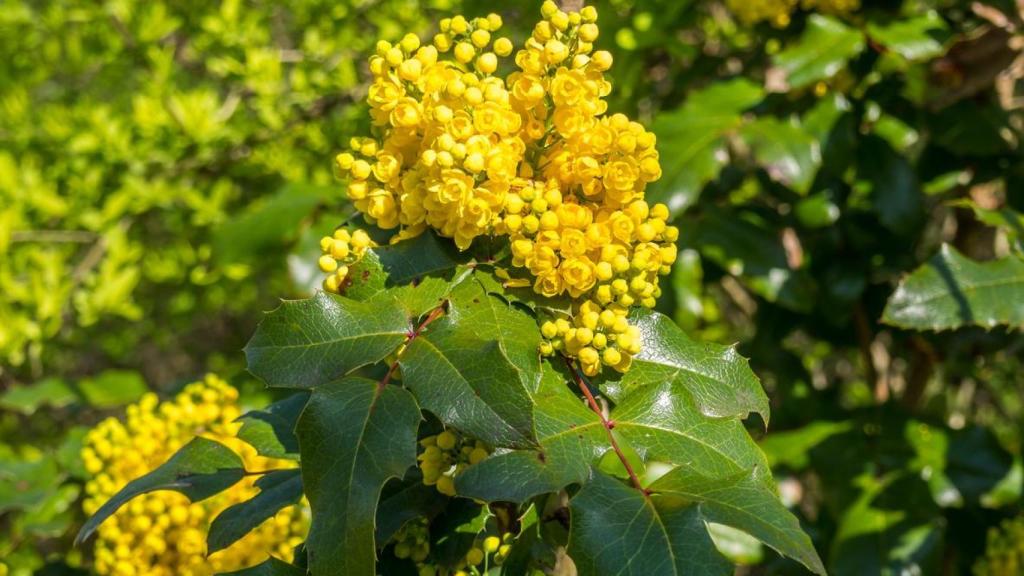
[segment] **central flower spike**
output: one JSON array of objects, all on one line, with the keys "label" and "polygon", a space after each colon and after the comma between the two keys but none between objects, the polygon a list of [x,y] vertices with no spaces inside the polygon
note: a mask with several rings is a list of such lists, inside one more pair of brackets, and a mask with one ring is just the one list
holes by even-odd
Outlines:
[{"label": "central flower spike", "polygon": [[[545,354],[561,353],[577,358],[585,374],[596,375],[603,364],[624,372],[640,348],[639,333],[625,321],[630,306],[653,307],[660,294],[657,275],[667,274],[676,257],[677,229],[667,224],[669,213],[664,205],[649,206],[644,199],[645,186],[661,176],[655,135],[621,114],[606,115],[611,84],[604,76],[613,63],[609,52],[592,50],[599,33],[595,8],[565,13],[551,1],[543,3],[542,19],[514,58],[515,71],[501,75],[515,49],[510,39],[495,36],[502,23],[497,14],[471,20],[460,16],[442,20],[432,45],[424,45],[411,33],[395,45],[382,41],[368,63],[374,77],[368,96],[375,138],[353,138],[350,151],[337,155],[338,168],[348,181],[348,195],[367,222],[385,230],[397,230],[391,242],[413,237],[430,227],[465,251],[478,236],[508,236],[513,256],[512,265],[527,272],[534,291],[548,297],[567,295],[574,300],[572,315],[543,321],[545,340],[540,349]],[[324,287],[337,292],[342,286],[325,238],[324,271],[335,274]]]}]

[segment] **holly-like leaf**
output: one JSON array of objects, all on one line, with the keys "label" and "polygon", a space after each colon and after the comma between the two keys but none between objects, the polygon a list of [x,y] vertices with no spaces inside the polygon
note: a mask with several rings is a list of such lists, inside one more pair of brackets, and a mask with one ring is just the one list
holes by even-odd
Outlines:
[{"label": "holly-like leaf", "polygon": [[309,393],[301,392],[274,403],[262,410],[250,411],[238,419],[242,424],[237,436],[254,447],[260,455],[272,458],[298,460],[298,442],[294,431],[299,415],[309,399]]},{"label": "holly-like leaf", "polygon": [[[567,377],[552,369],[546,372],[537,396],[536,423],[540,448],[502,452],[470,467],[455,480],[459,495],[491,501],[495,500],[521,502],[535,495],[559,490],[570,484],[583,482],[589,474],[589,467],[612,447],[600,419],[566,387]],[[737,418],[709,418],[700,412],[682,380],[676,379],[639,387],[623,397],[610,414],[615,433],[647,460],[694,468],[714,477],[731,478],[743,473],[756,473],[768,487],[772,483],[766,460]]]},{"label": "holly-like leaf", "polygon": [[403,343],[410,328],[408,319],[401,308],[374,300],[360,302],[319,291],[313,298],[295,301],[286,301],[277,309],[267,314],[245,348],[249,371],[273,387],[311,388],[345,375],[356,368],[379,361]]},{"label": "holly-like leaf", "polygon": [[349,377],[320,386],[315,389],[296,427],[302,454],[302,477],[312,513],[312,522],[306,544],[311,572],[317,574],[373,575],[375,571],[375,515],[382,487],[389,479],[402,477],[407,469],[415,464],[417,430],[421,414],[411,394],[399,386],[380,386],[372,380]]},{"label": "holly-like leaf", "polygon": [[193,502],[201,501],[231,487],[243,477],[245,471],[240,457],[221,443],[202,437],[196,437],[176,452],[168,461],[151,472],[130,482],[97,510],[86,522],[79,532],[75,540],[76,545],[85,541],[104,521],[132,498],[147,493],[160,490],[172,490],[182,493]]},{"label": "holly-like leaf", "polygon": [[716,549],[697,505],[678,498],[649,497],[617,480],[595,471],[591,479],[570,502],[571,522],[568,552],[581,576],[614,574],[642,576],[649,575],[731,575],[734,567]]},{"label": "holly-like leaf", "polygon": [[702,517],[709,522],[715,522],[744,531],[781,553],[799,561],[816,574],[825,574],[825,569],[809,537],[803,532],[797,519],[782,504],[773,490],[754,474],[747,473],[728,478],[717,475],[713,477],[702,474],[700,468],[679,467],[666,474],[649,486],[650,491],[658,494],[677,497],[685,501],[698,504]]},{"label": "holly-like leaf", "polygon": [[872,39],[910,61],[923,61],[940,55],[944,52],[943,37],[948,36],[948,28],[944,20],[934,11],[928,11],[920,15],[885,23],[869,21],[867,27],[868,33]]},{"label": "holly-like leaf", "polygon": [[799,89],[819,81],[831,78],[841,71],[848,61],[862,51],[865,45],[864,37],[861,32],[844,24],[839,19],[819,14],[813,14],[809,17],[807,27],[802,36],[795,43],[776,55],[773,63],[783,72],[791,89]]},{"label": "holly-like leaf", "polygon": [[959,253],[951,245],[944,245],[934,257],[903,280],[890,298],[883,314],[883,322],[899,327],[920,330],[943,330],[975,325],[990,328],[1000,324],[1019,328],[1024,324],[1024,259],[1017,256],[986,262],[975,262]]},{"label": "holly-like leaf", "polygon": [[240,570],[227,573],[218,574],[217,576],[306,576],[307,572],[303,569],[271,556],[266,561],[254,566]]},{"label": "holly-like leaf", "polygon": [[727,82],[717,83],[690,95],[684,105],[676,111],[658,115],[652,128],[658,138],[658,145],[661,156],[672,160],[663,164],[663,174],[661,179],[651,184],[646,197],[651,202],[665,202],[674,214],[678,214],[696,202],[704,185],[716,178],[728,159],[726,152],[726,137],[742,125],[742,112],[758,103],[765,93],[761,87],[745,79],[736,79]]},{"label": "holly-like leaf", "polygon": [[207,536],[208,555],[227,548],[276,514],[279,510],[298,503],[302,496],[302,481],[299,469],[271,471],[258,479],[254,485],[261,491],[251,499],[231,506],[222,511],[211,523]]},{"label": "holly-like leaf", "polygon": [[553,368],[550,363],[545,362],[543,376],[538,390],[534,397],[536,405],[534,417],[539,449],[506,451],[496,454],[469,468],[456,478],[456,489],[458,494],[487,501],[502,501],[523,502],[536,495],[557,491],[570,484],[583,482],[588,477],[590,463],[597,460],[607,449],[605,432],[599,417],[577,398],[566,384],[567,375]]},{"label": "holly-like leaf", "polygon": [[537,351],[540,335],[535,320],[522,310],[487,292],[475,277],[464,281],[451,292],[446,316],[430,324],[425,333],[412,341],[399,360],[404,381],[423,408],[432,412],[444,422],[493,446],[526,446],[534,443],[532,394],[537,388],[540,378],[540,359]]},{"label": "holly-like leaf", "polygon": [[644,345],[641,353],[634,357],[632,368],[617,379],[605,382],[602,388],[613,400],[620,401],[634,390],[647,385],[673,382],[692,397],[702,413],[711,417],[735,417],[744,418],[750,413],[758,413],[767,424],[770,414],[768,399],[757,377],[749,367],[747,360],[738,354],[735,347],[693,341],[668,318],[656,312],[642,310],[633,314],[630,322],[639,327]]}]

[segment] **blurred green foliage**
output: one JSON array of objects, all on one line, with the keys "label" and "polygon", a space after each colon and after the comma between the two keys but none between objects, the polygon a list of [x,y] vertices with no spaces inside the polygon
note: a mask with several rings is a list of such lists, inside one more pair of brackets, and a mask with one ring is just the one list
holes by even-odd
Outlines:
[{"label": "blurred green foliage", "polygon": [[[792,5],[786,19],[748,25],[718,1],[599,1],[602,35],[596,44],[615,53],[613,108],[639,118],[658,132],[664,175],[649,197],[669,203],[681,231],[680,256],[658,307],[696,338],[740,345],[772,399],[772,428],[762,441],[789,505],[798,513],[832,574],[968,573],[985,549],[985,532],[1020,512],[1024,377],[1020,328],[1022,220],[1024,206],[1022,13],[1010,1],[866,0],[853,12],[821,14]],[[78,522],[80,428],[135,398],[143,381],[164,391],[207,369],[240,372],[240,347],[275,296],[306,293],[315,282],[316,239],[347,211],[329,162],[352,134],[365,132],[363,60],[377,38],[398,39],[407,29],[430,33],[439,14],[493,11],[492,2],[388,0],[255,2],[43,2],[0,0],[0,232],[0,559],[17,575],[88,566],[88,550],[70,550],[68,534]],[[800,574],[800,569],[739,533],[715,532],[717,545],[755,574]],[[1010,313],[975,327],[975,289],[947,268],[951,252],[997,278],[1000,289],[986,299]],[[534,18],[534,1],[500,5],[510,34]],[[907,305],[931,294],[952,303],[938,319]]]}]

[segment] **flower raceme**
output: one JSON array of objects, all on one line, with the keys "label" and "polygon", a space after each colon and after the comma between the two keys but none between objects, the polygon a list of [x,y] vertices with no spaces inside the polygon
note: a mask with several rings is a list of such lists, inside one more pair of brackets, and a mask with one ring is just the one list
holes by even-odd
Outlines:
[{"label": "flower raceme", "polygon": [[[191,503],[185,495],[171,491],[151,492],[135,498],[100,526],[96,543],[94,569],[98,574],[120,576],[203,576],[248,567],[264,560],[268,553],[290,559],[294,547],[302,542],[309,524],[308,511],[302,505],[285,508],[230,547],[206,557],[206,534],[213,519],[227,507],[247,500],[256,495],[255,477],[247,477],[231,488],[202,502]],[[295,462],[259,457],[253,448],[235,436],[241,424],[234,422],[240,414],[236,390],[212,374],[203,381],[190,384],[172,400],[160,403],[154,394],[148,394],[128,409],[125,423],[110,417],[88,433],[82,452],[84,465],[91,476],[85,487],[84,511],[90,515],[128,483],[159,466],[197,434],[223,443],[241,456],[247,468],[257,470],[294,467]]]},{"label": "flower raceme", "polygon": [[[395,44],[381,40],[368,64],[374,78],[368,94],[374,137],[355,137],[335,161],[341,176],[347,178],[347,196],[369,224],[395,232],[392,243],[432,229],[465,250],[480,236],[508,237],[513,267],[529,275],[525,278],[505,277],[511,286],[523,282],[545,297],[570,296],[574,313],[545,324],[543,354],[560,352],[578,358],[585,373],[595,375],[603,364],[624,372],[639,349],[639,336],[624,320],[631,305],[653,307],[660,294],[657,276],[667,274],[676,257],[677,229],[667,224],[669,213],[665,205],[650,206],[644,199],[645,186],[661,176],[655,135],[621,114],[606,114],[611,83],[604,76],[612,64],[612,55],[592,48],[599,34],[594,7],[566,13],[548,0],[541,9],[543,18],[518,52],[510,39],[499,36],[501,16],[445,18],[430,45],[411,33]],[[342,291],[347,267],[332,252],[338,239],[324,238],[321,268],[328,273],[325,290]],[[516,69],[506,75],[499,72],[505,60],[511,58]]]}]

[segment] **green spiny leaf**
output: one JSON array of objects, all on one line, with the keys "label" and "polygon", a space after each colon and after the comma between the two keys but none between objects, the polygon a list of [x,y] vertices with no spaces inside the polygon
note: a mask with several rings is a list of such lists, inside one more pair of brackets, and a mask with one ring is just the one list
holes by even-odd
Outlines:
[{"label": "green spiny leaf", "polygon": [[301,392],[272,404],[265,409],[250,411],[238,419],[242,424],[237,436],[254,447],[260,455],[267,457],[298,460],[298,442],[294,431],[297,420],[309,397],[309,393]]},{"label": "green spiny leaf", "polygon": [[375,571],[375,516],[382,487],[389,478],[401,478],[408,468],[415,464],[417,430],[421,414],[411,394],[398,386],[381,386],[368,379],[349,377],[316,388],[299,421],[297,429],[302,455],[302,477],[312,513],[312,523],[306,543],[310,570],[318,574],[374,575]]},{"label": "green spiny leaf", "polygon": [[728,575],[733,573],[733,566],[716,549],[697,506],[678,499],[650,498],[617,480],[595,471],[592,477],[569,503],[572,514],[568,552],[581,576],[626,575]]},{"label": "green spiny leaf", "polygon": [[409,320],[400,308],[374,300],[359,302],[319,291],[313,298],[296,301],[286,301],[277,309],[267,314],[245,348],[249,370],[273,387],[311,388],[345,375],[356,368],[379,361],[404,342],[409,328]]},{"label": "green spiny leaf", "polygon": [[208,555],[228,547],[272,517],[281,509],[298,503],[302,496],[302,481],[299,469],[273,470],[258,479],[254,484],[261,491],[251,499],[231,506],[222,511],[211,523],[207,536]]},{"label": "green spiny leaf", "polygon": [[942,330],[974,325],[990,328],[1000,325],[1019,327],[1024,324],[1024,259],[1015,255],[1000,260],[985,262],[975,262],[959,253],[951,245],[943,245],[938,254],[903,280],[888,301],[882,318],[886,323],[904,328],[920,330]]},{"label": "green spiny leaf", "polygon": [[232,486],[242,478],[245,472],[241,459],[229,448],[218,442],[201,437],[196,437],[180,449],[165,463],[151,472],[130,482],[97,510],[86,522],[75,539],[76,545],[85,541],[104,521],[132,498],[147,493],[160,490],[172,490],[182,493],[193,502],[204,500]]},{"label": "green spiny leaf", "polygon": [[411,342],[400,359],[403,378],[423,408],[432,412],[444,422],[493,446],[523,446],[532,444],[534,438],[531,394],[536,390],[540,377],[540,362],[537,350],[541,336],[534,319],[521,310],[488,293],[475,277],[463,282],[452,291],[446,315],[430,325],[426,332]]},{"label": "green spiny leaf", "polygon": [[712,417],[735,417],[744,418],[750,413],[758,413],[767,424],[770,413],[768,399],[757,377],[749,367],[747,360],[739,355],[734,348],[711,343],[699,343],[692,340],[669,319],[657,312],[643,310],[632,314],[631,321],[640,328],[644,348],[634,359],[631,369],[614,380],[607,381],[602,388],[614,400],[620,401],[634,390],[647,385],[673,382],[691,396],[704,415]]}]

